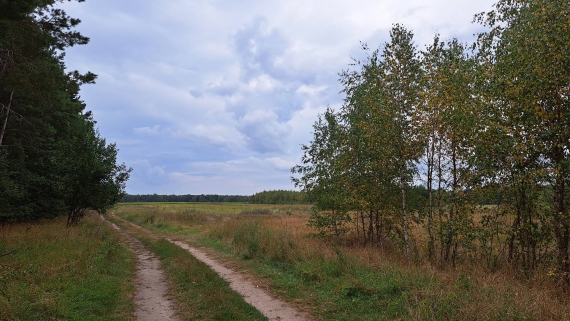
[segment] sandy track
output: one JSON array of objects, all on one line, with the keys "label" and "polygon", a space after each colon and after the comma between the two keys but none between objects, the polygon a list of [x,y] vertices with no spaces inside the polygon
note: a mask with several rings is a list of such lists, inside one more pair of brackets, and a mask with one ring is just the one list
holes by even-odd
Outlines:
[{"label": "sandy track", "polygon": [[[246,302],[253,306],[271,321],[307,321],[309,320],[300,312],[284,301],[274,298],[272,295],[248,281],[238,273],[224,266],[219,262],[209,257],[206,253],[183,242],[166,238],[170,242],[182,248],[207,265],[225,280],[229,283],[231,288],[242,296]],[[156,236],[156,234],[140,226],[113,215],[113,217],[126,223],[146,233],[151,234]]]},{"label": "sandy track", "polygon": [[173,321],[178,319],[175,315],[173,302],[167,299],[168,288],[166,279],[162,270],[159,259],[143,245],[141,241],[130,235],[113,223],[107,221],[111,226],[122,234],[127,237],[130,249],[137,255],[137,266],[136,289],[135,302],[137,307],[136,312],[137,320],[144,321],[154,321],[158,320]]},{"label": "sandy track", "polygon": [[287,303],[273,297],[269,294],[243,278],[242,276],[211,258],[205,253],[196,248],[194,248],[183,242],[166,239],[170,242],[186,250],[199,260],[207,265],[225,280],[229,283],[231,288],[242,296],[246,302],[258,309],[262,314],[270,320],[281,320],[300,321],[307,320],[302,314]]}]

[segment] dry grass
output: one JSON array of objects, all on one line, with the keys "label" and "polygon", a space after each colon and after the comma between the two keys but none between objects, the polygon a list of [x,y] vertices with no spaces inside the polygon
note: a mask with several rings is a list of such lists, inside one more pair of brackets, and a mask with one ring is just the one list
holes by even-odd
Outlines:
[{"label": "dry grass", "polygon": [[[278,209],[270,206],[251,205],[225,209],[219,204],[219,213],[209,212],[215,219],[198,220],[190,219],[184,223],[182,217],[163,216],[162,227],[147,222],[147,226],[159,232],[175,235],[233,253],[260,277],[268,278],[272,288],[288,299],[302,306],[316,318],[325,320],[342,319],[363,320],[376,319],[452,320],[570,320],[570,303],[568,295],[560,292],[558,286],[552,282],[545,271],[538,272],[532,280],[522,280],[506,265],[492,272],[476,261],[465,262],[454,268],[441,268],[422,260],[410,265],[404,259],[387,248],[383,249],[373,246],[364,247],[356,239],[324,239],[310,236],[314,231],[307,227],[309,208],[305,206],[289,210],[282,207],[270,214],[240,214],[260,208]],[[123,216],[140,221],[152,214],[147,211],[131,212],[131,207],[119,207],[117,211]],[[177,207],[169,209],[165,208],[167,212],[181,209]],[[194,233],[183,233],[189,229]]]}]

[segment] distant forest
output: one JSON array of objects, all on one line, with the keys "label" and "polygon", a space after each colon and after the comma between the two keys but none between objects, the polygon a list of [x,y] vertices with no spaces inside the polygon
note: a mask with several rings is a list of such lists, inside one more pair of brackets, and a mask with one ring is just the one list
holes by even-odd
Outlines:
[{"label": "distant forest", "polygon": [[136,194],[134,195],[128,194],[123,197],[121,202],[242,202],[258,204],[292,204],[309,203],[302,192],[282,190],[274,190],[270,191],[264,191],[251,196],[247,195],[225,195],[209,194],[193,195],[189,194],[185,195],[169,195],[147,194]]},{"label": "distant forest", "polygon": [[305,193],[297,191],[277,190],[270,190],[257,193],[253,195],[225,195],[209,194],[193,195],[189,194],[185,195],[169,195],[147,194],[138,194],[134,195],[128,194],[123,197],[121,202],[242,202],[258,204],[294,204],[311,203],[305,196]]},{"label": "distant forest", "polygon": [[121,202],[251,202],[252,196],[234,195],[219,195],[215,194],[203,195],[205,194],[197,195],[169,195],[147,194],[140,194],[133,195],[127,194],[122,198]]},{"label": "distant forest", "polygon": [[[257,193],[251,196],[245,195],[225,195],[209,194],[193,195],[189,194],[185,195],[169,195],[147,194],[136,194],[134,195],[128,194],[123,197],[121,202],[242,202],[256,204],[311,204],[314,202],[304,193],[299,191],[285,190],[271,190]],[[408,192],[410,199],[410,206],[415,208],[419,206],[419,202],[424,201],[428,197],[426,187],[421,186],[413,186]],[[491,202],[485,201],[481,204],[487,204]]]}]

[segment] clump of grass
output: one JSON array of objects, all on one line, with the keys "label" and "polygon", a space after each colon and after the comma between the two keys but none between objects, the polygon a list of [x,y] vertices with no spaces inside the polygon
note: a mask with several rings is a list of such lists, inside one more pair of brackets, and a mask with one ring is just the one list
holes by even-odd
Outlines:
[{"label": "clump of grass", "polygon": [[163,207],[144,205],[146,206],[123,206],[116,207],[116,213],[129,221],[148,228],[163,230],[163,232],[175,232],[180,231],[180,227],[190,227],[203,224],[209,221],[214,221],[219,220],[219,216],[214,214],[207,214],[193,208],[184,208],[180,209],[173,207],[163,206]]},{"label": "clump of grass", "polygon": [[134,305],[131,295],[134,289],[131,281],[135,274],[134,258],[132,254],[114,233],[97,218],[87,217],[79,227],[65,228],[65,219],[61,218],[32,224],[28,223],[10,224],[0,227],[0,254],[7,253],[16,250],[12,254],[0,257],[0,320],[133,320]]},{"label": "clump of grass", "polygon": [[280,264],[286,264],[294,262],[299,259],[299,254],[294,241],[289,232],[282,230],[276,231],[265,228],[257,220],[242,220],[240,221],[232,221],[210,231],[208,235],[212,239],[230,244],[234,253],[239,255],[244,259],[264,258]]}]

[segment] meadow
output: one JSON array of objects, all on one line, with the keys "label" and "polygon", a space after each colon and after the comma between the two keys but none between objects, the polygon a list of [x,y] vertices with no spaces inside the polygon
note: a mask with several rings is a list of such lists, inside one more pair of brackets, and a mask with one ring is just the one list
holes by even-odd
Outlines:
[{"label": "meadow", "polygon": [[506,268],[491,271],[484,266],[474,263],[442,268],[421,260],[411,265],[402,257],[389,249],[363,245],[354,238],[319,238],[307,224],[311,210],[310,205],[272,205],[231,203],[121,203],[113,210],[114,214],[147,228],[161,235],[172,237],[208,249],[226,264],[235,267],[278,295],[319,320],[562,320],[570,318],[569,296],[542,276],[529,280],[519,278],[518,274]]},{"label": "meadow", "polygon": [[16,223],[0,226],[0,320],[134,320],[135,305],[131,298],[134,291],[135,259],[120,235],[112,231],[96,215],[90,215],[76,228],[65,228],[66,222],[65,217],[28,223]]}]

